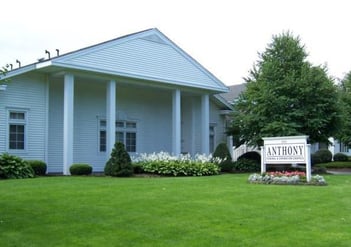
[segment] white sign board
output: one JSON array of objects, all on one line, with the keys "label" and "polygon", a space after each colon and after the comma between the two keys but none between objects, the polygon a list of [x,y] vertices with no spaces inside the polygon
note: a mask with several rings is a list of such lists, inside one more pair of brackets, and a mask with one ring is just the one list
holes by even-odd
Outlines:
[{"label": "white sign board", "polygon": [[306,164],[306,178],[309,183],[311,176],[310,148],[310,146],[307,142],[308,136],[286,136],[284,137],[269,137],[263,138],[264,144],[261,150],[261,171],[263,174],[266,170],[266,164],[298,164],[296,163]]},{"label": "white sign board", "polygon": [[307,137],[303,136],[299,136],[295,137],[281,137],[263,138],[264,142],[264,151],[265,149],[264,155],[265,163],[273,164],[292,163],[306,163],[306,151],[305,153],[307,142]]}]

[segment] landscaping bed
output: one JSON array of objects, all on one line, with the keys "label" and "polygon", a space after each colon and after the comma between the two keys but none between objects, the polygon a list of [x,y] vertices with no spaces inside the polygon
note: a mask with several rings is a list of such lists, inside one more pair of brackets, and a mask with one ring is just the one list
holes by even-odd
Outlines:
[{"label": "landscaping bed", "polygon": [[261,174],[257,174],[257,173],[249,175],[248,181],[249,183],[260,184],[268,184],[291,185],[327,185],[327,183],[323,176],[319,175],[314,175],[311,177],[311,181],[307,182],[306,176],[305,172],[296,171],[288,172],[284,172],[286,171],[281,172],[277,171],[279,172],[268,172]]}]

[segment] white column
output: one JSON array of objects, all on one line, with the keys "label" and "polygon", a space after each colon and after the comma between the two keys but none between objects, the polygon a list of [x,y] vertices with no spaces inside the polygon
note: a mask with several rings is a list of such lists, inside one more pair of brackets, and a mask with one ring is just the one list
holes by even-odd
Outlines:
[{"label": "white column", "polygon": [[231,156],[232,160],[233,161],[234,161],[233,158],[234,157],[233,150],[233,136],[227,136],[227,146]]},{"label": "white column", "polygon": [[209,154],[209,116],[210,112],[209,105],[209,96],[207,93],[206,95],[202,95],[201,100],[201,122],[202,128],[201,133],[202,139],[202,150],[201,148],[202,153],[207,154]]},{"label": "white column", "polygon": [[106,149],[107,161],[110,157],[110,155],[115,143],[115,136],[116,108],[116,83],[114,80],[110,80],[107,85],[106,96],[107,101],[106,102],[106,143]]},{"label": "white column", "polygon": [[181,149],[181,93],[179,89],[173,91],[172,98],[172,149],[173,155],[180,155]]},{"label": "white column", "polygon": [[74,122],[74,76],[71,74],[64,74],[64,100],[63,133],[63,175],[70,175],[69,168],[73,162],[73,138],[74,132],[73,134]]},{"label": "white column", "polygon": [[266,160],[265,155],[265,150],[264,146],[261,146],[261,174],[265,173],[266,171],[266,167],[265,158]]},{"label": "white column", "polygon": [[306,144],[306,149],[305,147],[306,153],[306,178],[307,182],[310,182],[312,177],[311,160],[311,144]]}]

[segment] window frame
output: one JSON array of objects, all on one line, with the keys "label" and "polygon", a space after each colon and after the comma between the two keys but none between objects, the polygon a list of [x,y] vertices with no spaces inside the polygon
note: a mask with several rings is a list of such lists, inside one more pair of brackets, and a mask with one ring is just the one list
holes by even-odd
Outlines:
[{"label": "window frame", "polygon": [[[8,108],[7,111],[7,121],[6,126],[7,124],[6,144],[6,148],[9,153],[23,153],[27,152],[28,142],[28,111],[27,109],[13,108]],[[23,148],[12,148],[11,141],[11,126],[23,126]],[[14,114],[23,114],[23,118],[12,118],[11,115]],[[16,139],[16,146],[18,145]],[[18,135],[17,133],[14,134]]]},{"label": "window frame", "polygon": [[[122,135],[123,140],[122,142],[125,146],[126,149],[128,153],[136,153],[137,151],[137,137],[138,127],[137,129],[138,124],[137,121],[129,120],[116,120],[115,125],[115,138],[116,142],[120,141],[118,135]],[[106,128],[106,124],[102,124],[102,123],[106,123],[106,119],[105,119],[100,118],[98,124],[98,149],[99,153],[106,153],[107,142],[106,135],[107,137],[106,132],[107,132]],[[134,147],[131,151],[129,148],[130,145],[127,146],[127,138],[128,134],[132,134],[130,133],[134,134]],[[101,134],[101,132],[105,132],[105,143],[102,143]],[[103,151],[102,146],[106,146],[104,150]],[[133,127],[130,127],[132,123]]]}]

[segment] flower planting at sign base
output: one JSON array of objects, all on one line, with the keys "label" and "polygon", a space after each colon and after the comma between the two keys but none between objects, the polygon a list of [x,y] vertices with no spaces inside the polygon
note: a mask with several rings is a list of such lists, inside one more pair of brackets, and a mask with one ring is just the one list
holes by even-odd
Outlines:
[{"label": "flower planting at sign base", "polygon": [[327,185],[327,184],[323,176],[317,175],[312,176],[310,182],[307,182],[305,172],[295,171],[291,172],[268,172],[261,174],[251,174],[248,179],[249,184],[250,183],[263,184],[282,184],[303,185],[303,184],[310,185]]}]

